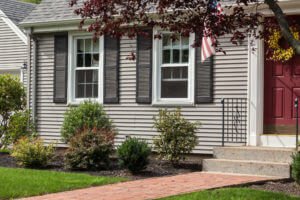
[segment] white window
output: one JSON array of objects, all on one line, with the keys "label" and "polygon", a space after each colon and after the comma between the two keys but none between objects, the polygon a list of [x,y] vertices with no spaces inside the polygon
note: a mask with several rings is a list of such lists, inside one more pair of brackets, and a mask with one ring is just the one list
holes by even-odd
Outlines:
[{"label": "white window", "polygon": [[102,84],[101,80],[102,72],[102,62],[103,48],[101,48],[102,44],[101,39],[94,40],[92,36],[76,36],[71,39],[72,43],[72,47],[70,67],[71,71],[69,79],[70,81],[69,83],[71,91],[69,92],[70,96],[71,103],[78,103],[82,101],[87,99],[101,101],[102,93],[101,89]]},{"label": "white window", "polygon": [[194,58],[195,51],[193,47],[191,47],[194,41],[194,36],[185,37],[178,35],[176,40],[172,39],[172,34],[167,32],[162,34],[162,39],[155,39],[154,44],[154,57],[155,61],[154,68],[154,104],[182,104],[186,103],[191,104],[193,103],[194,85]]}]

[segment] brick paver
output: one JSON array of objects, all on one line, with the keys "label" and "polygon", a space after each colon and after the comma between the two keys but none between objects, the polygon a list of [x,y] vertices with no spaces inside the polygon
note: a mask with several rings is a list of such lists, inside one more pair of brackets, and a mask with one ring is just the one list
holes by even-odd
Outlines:
[{"label": "brick paver", "polygon": [[268,177],[248,176],[240,175],[225,174],[213,173],[197,172],[193,173],[178,175],[169,177],[153,178],[126,182],[109,185],[95,187],[64,192],[28,198],[25,200],[137,200],[154,199],[169,196],[208,189],[224,187],[267,180],[272,179]]}]

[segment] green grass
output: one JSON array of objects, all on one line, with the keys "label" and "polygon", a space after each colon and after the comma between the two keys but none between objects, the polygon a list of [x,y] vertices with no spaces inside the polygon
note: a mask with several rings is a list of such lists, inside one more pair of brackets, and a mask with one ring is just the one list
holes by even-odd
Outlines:
[{"label": "green grass", "polygon": [[70,173],[58,172],[42,170],[19,169],[7,168],[0,168],[0,199],[8,199],[21,197],[25,197],[58,192],[81,188],[110,184],[127,180],[123,178],[107,177],[101,177],[86,175],[88,174]]},{"label": "green grass", "polygon": [[0,153],[10,154],[11,151],[8,149],[0,149]]},{"label": "green grass", "polygon": [[299,200],[300,198],[298,197],[292,197],[281,193],[277,193],[257,190],[244,188],[229,188],[225,189],[209,190],[187,194],[176,196],[165,198],[162,199],[164,200]]}]

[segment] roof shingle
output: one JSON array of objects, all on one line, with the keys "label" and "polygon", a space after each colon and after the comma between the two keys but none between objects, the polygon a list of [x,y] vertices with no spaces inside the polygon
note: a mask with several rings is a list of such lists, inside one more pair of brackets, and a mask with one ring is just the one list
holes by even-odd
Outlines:
[{"label": "roof shingle", "polygon": [[5,13],[5,15],[17,25],[31,13],[31,12],[36,6],[35,4],[20,2],[16,0],[0,0],[0,10]]},{"label": "roof shingle", "polygon": [[30,15],[23,20],[21,24],[43,23],[48,22],[52,22],[63,21],[67,20],[80,19],[80,17],[74,14],[74,6],[73,8],[69,6],[69,0],[43,0],[30,14]]}]

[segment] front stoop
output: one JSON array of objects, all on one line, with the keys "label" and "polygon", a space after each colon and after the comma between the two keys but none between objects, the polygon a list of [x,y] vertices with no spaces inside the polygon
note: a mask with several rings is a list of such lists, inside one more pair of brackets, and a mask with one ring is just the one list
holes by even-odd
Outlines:
[{"label": "front stoop", "polygon": [[230,173],[265,176],[269,176],[281,178],[290,178],[290,164],[292,160],[291,156],[294,152],[293,149],[277,148],[253,147],[215,147],[214,150],[214,159],[203,159],[203,171],[211,172]]}]

